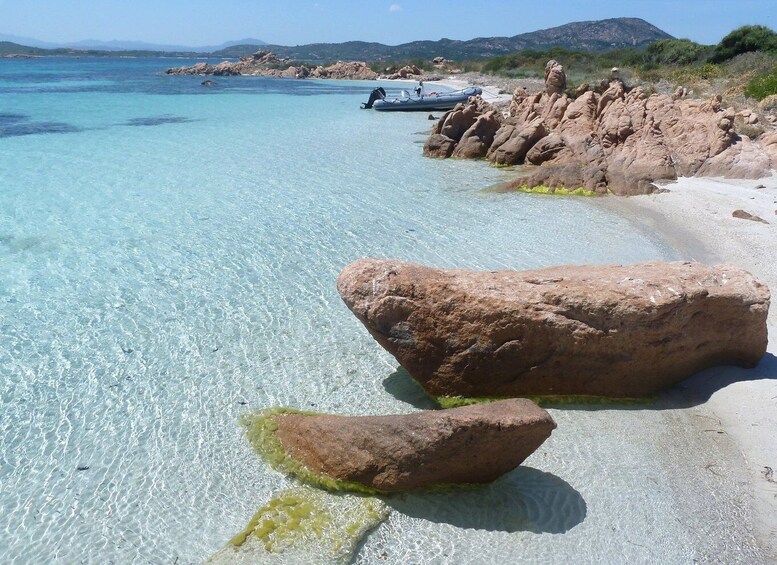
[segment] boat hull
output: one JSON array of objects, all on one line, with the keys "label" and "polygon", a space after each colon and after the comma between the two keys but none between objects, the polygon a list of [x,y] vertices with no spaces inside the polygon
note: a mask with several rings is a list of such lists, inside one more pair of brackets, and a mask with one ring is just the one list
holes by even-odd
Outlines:
[{"label": "boat hull", "polygon": [[377,111],[418,111],[451,110],[457,103],[464,102],[471,96],[482,94],[482,89],[476,87],[472,87],[460,91],[431,95],[426,95],[422,97],[390,98],[375,101],[372,108]]}]

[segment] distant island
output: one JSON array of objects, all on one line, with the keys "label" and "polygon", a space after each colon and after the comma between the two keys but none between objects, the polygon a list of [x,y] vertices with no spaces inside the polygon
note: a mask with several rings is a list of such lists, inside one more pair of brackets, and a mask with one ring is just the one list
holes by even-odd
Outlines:
[{"label": "distant island", "polygon": [[188,48],[177,46],[162,46],[132,42],[80,42],[74,46],[52,48],[20,44],[13,41],[0,41],[0,56],[82,56],[189,57],[237,58],[254,53],[260,45],[279,56],[309,63],[333,62],[338,60],[385,61],[419,58],[430,59],[440,56],[450,59],[485,59],[518,51],[533,49],[540,50],[556,47],[579,51],[598,52],[622,48],[643,48],[659,39],[671,39],[670,35],[642,19],[636,18],[615,18],[603,20],[575,22],[556,27],[508,37],[492,37],[463,40],[441,39],[437,41],[418,41],[392,46],[372,42],[352,41],[341,43],[322,43],[294,46],[269,45],[259,40],[244,40],[245,42],[229,42],[215,48]]}]

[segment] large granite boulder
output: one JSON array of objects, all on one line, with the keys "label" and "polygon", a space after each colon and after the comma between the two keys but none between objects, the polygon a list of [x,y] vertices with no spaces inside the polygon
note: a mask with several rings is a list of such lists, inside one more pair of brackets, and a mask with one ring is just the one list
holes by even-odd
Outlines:
[{"label": "large granite boulder", "polygon": [[770,301],[769,289],[740,268],[724,265],[712,267],[692,262],[649,263],[630,266],[567,266],[528,271],[479,272],[435,269],[399,261],[364,259],[345,267],[336,284],[345,303],[373,335],[426,390],[433,395],[473,397],[543,395],[590,395],[614,398],[647,397],[709,366],[726,364],[754,367],[765,353],[767,341],[766,318]]},{"label": "large granite boulder", "polygon": [[486,156],[487,152],[493,141],[496,133],[500,126],[500,122],[499,115],[493,110],[481,115],[476,119],[474,124],[464,132],[453,153],[453,157],[468,159],[482,158]]},{"label": "large granite boulder", "polygon": [[464,103],[459,103],[452,109],[446,112],[433,127],[431,136],[424,145],[424,156],[446,158],[451,156],[462,140],[464,140],[461,148],[456,156],[463,158],[478,158],[484,156],[493,139],[496,132],[499,128],[500,122],[499,116],[494,107],[479,96],[472,96]]},{"label": "large granite boulder", "polygon": [[521,127],[517,127],[509,125],[502,128],[497,132],[498,139],[495,139],[487,153],[489,159],[499,165],[514,165],[523,161],[526,155],[541,139],[547,135],[547,129],[542,119],[538,117],[533,121]]},{"label": "large granite boulder", "polygon": [[269,416],[274,420],[275,434],[287,456],[304,465],[307,471],[337,480],[360,484],[384,492],[413,490],[435,485],[490,482],[519,465],[547,439],[556,425],[548,413],[527,399],[513,399],[503,401],[443,410],[425,411],[402,415],[374,416],[349,416],[279,413]]}]

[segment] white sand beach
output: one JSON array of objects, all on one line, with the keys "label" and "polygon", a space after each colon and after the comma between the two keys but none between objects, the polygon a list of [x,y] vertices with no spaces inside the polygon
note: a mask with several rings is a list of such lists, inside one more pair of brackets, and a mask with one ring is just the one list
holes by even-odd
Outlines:
[{"label": "white sand beach", "polygon": [[[502,87],[495,85],[476,85],[484,91],[481,96],[484,100],[494,105],[509,104],[512,98],[512,91],[508,93],[504,93]],[[463,89],[474,85],[464,80],[459,79],[455,76],[451,76],[447,78],[430,84],[439,84],[455,90]]]},{"label": "white sand beach", "polygon": [[[720,263],[734,264],[751,272],[770,288],[773,298],[768,321],[770,339],[767,353],[757,368],[748,370],[730,367],[717,367],[698,374],[684,383],[688,388],[679,394],[708,400],[700,406],[738,446],[751,477],[756,535],[772,558],[777,559],[777,472],[777,386],[777,311],[774,306],[774,297],[777,290],[777,175],[770,178],[752,181],[705,178],[682,178],[664,187],[670,192],[625,198],[608,197],[599,200],[603,205],[656,232],[669,243],[690,258],[711,264]],[[734,210],[743,210],[764,220],[768,223],[731,217]]]}]

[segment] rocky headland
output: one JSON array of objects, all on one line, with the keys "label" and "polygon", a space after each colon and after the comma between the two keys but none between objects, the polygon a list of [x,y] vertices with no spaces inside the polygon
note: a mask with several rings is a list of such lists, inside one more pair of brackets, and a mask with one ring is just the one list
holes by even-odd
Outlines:
[{"label": "rocky headland", "polygon": [[237,61],[223,61],[214,65],[206,62],[201,62],[191,66],[186,66],[167,69],[166,74],[177,75],[218,76],[261,76],[285,78],[310,78],[360,80],[376,80],[379,75],[375,72],[364,62],[345,62],[341,61],[325,67],[321,66],[293,65],[290,59],[280,58],[272,52],[264,50],[241,58]]},{"label": "rocky headland", "polygon": [[423,150],[428,157],[484,159],[501,166],[525,164],[537,167],[512,183],[512,187],[582,190],[590,193],[628,195],[649,193],[657,190],[655,181],[672,180],[685,176],[712,176],[752,179],[768,176],[777,165],[777,131],[766,131],[756,142],[737,132],[736,121],[756,119],[722,106],[722,96],[716,95],[707,100],[689,98],[685,90],[679,89],[672,95],[652,93],[641,87],[629,88],[617,77],[593,90],[585,85],[572,94],[566,92],[566,78],[563,67],[555,61],[549,61],[546,67],[544,91],[534,94],[517,87],[506,113],[479,99],[472,99],[445,114],[435,126]]},{"label": "rocky headland", "polygon": [[630,266],[566,266],[527,271],[480,272],[436,269],[399,261],[364,259],[345,267],[337,282],[342,299],[373,336],[431,395],[450,397],[495,397],[581,395],[614,398],[647,398],[707,367],[724,364],[754,367],[763,356],[767,345],[766,320],[770,302],[769,289],[744,270],[724,265],[713,267],[691,262],[649,263]]}]

